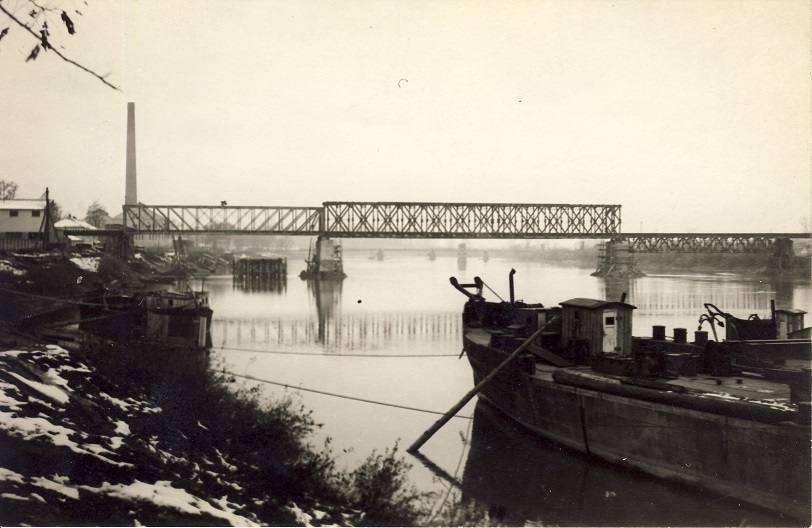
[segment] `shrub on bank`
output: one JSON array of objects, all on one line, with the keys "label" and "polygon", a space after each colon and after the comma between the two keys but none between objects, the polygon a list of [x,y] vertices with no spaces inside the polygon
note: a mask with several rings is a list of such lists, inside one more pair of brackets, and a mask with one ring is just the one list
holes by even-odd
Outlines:
[{"label": "shrub on bank", "polygon": [[[418,525],[430,520],[434,497],[415,489],[407,480],[409,465],[399,454],[397,446],[380,453],[374,452],[355,470],[343,470],[336,467],[329,440],[320,448],[311,443],[312,434],[319,426],[293,393],[269,403],[259,387],[237,386],[234,379],[211,366],[208,358],[186,354],[158,354],[134,348],[130,350],[106,351],[92,360],[99,372],[113,384],[148,399],[162,411],[148,415],[129,425],[134,436],[155,439],[155,445],[171,456],[161,463],[176,479],[177,484],[202,496],[228,499],[242,505],[248,511],[240,513],[272,525],[289,525],[298,523],[292,504],[303,511],[321,511],[320,524],[395,526]],[[469,524],[478,524],[487,518],[480,513],[473,514],[452,500],[432,522],[444,517]]]}]

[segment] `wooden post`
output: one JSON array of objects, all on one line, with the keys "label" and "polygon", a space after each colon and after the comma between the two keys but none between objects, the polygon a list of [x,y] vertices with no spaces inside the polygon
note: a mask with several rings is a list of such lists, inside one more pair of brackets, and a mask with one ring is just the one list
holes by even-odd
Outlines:
[{"label": "wooden post", "polygon": [[480,391],[489,382],[507,365],[523,351],[550,325],[560,318],[556,317],[540,328],[529,337],[518,347],[499,365],[491,372],[444,415],[406,450],[410,453],[415,453],[441,428]]}]

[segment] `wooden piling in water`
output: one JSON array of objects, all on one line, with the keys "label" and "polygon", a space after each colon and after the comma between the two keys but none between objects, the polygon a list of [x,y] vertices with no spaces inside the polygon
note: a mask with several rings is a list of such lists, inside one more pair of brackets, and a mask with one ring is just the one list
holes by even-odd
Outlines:
[{"label": "wooden piling in water", "polygon": [[287,262],[286,258],[275,258],[271,259],[259,258],[243,258],[234,262],[232,269],[233,277],[240,280],[253,279],[278,279],[287,277]]}]

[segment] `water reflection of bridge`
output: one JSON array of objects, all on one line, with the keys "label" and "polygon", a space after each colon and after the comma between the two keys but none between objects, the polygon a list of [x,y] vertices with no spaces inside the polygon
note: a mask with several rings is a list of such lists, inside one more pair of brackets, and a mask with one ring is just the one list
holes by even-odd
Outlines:
[{"label": "water reflection of bridge", "polygon": [[298,345],[317,342],[346,349],[367,349],[376,347],[383,341],[394,339],[427,339],[433,342],[449,342],[458,343],[461,332],[461,316],[457,313],[413,313],[394,312],[370,314],[358,313],[336,315],[326,319],[313,315],[268,317],[219,317],[215,314],[211,329],[216,338],[231,345],[239,344]]},{"label": "water reflection of bridge", "polygon": [[688,311],[695,311],[698,315],[704,311],[704,303],[712,303],[724,311],[736,314],[752,314],[767,315],[770,310],[770,301],[775,300],[778,308],[793,308],[794,283],[790,281],[770,280],[764,282],[714,281],[711,289],[706,281],[686,280],[677,289],[647,288],[644,292],[637,288],[635,279],[607,279],[604,283],[604,294],[606,299],[618,300],[624,292],[628,294],[628,302],[636,306],[638,310],[653,313]]}]

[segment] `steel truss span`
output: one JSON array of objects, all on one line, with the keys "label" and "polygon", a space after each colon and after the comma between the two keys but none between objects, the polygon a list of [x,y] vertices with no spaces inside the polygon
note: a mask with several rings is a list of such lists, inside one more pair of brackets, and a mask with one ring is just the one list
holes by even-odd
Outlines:
[{"label": "steel truss span", "polygon": [[365,202],[325,202],[324,207],[324,232],[336,237],[413,238],[600,238],[619,233],[621,224],[620,205],[568,205],[453,203]]},{"label": "steel truss span", "polygon": [[808,234],[787,233],[782,234],[690,234],[628,235],[622,238],[629,243],[632,250],[638,253],[679,252],[686,253],[761,253],[773,251],[777,240],[787,238],[808,238]]},{"label": "steel truss span", "polygon": [[150,206],[140,205],[124,205],[124,225],[126,229],[140,233],[226,233],[271,234],[303,234],[314,235],[320,233],[321,207],[303,207],[179,206]]},{"label": "steel truss span", "polygon": [[124,205],[124,225],[129,231],[137,233],[236,233],[310,235],[322,234],[336,237],[399,238],[606,238],[620,233],[621,205],[569,205],[377,202],[328,202],[319,207],[148,206],[142,205]]}]

